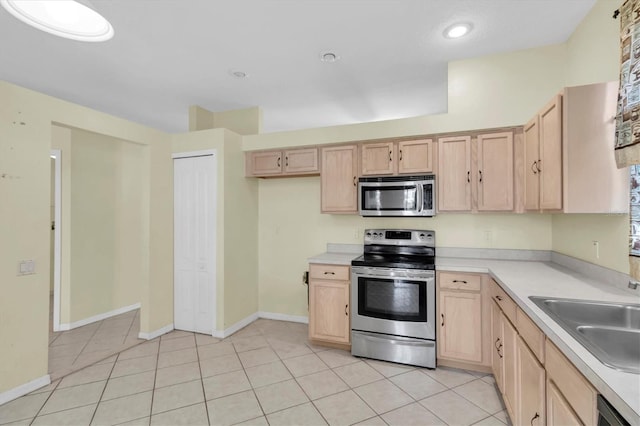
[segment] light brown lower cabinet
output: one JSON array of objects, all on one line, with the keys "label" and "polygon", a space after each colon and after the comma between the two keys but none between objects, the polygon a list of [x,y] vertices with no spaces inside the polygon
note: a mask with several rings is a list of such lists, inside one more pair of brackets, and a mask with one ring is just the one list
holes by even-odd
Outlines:
[{"label": "light brown lower cabinet", "polygon": [[491,302],[492,370],[498,387],[501,393],[510,418],[515,425],[548,426],[597,425],[597,392],[575,367],[560,351],[535,325],[497,283],[491,282],[492,304]]},{"label": "light brown lower cabinet", "polygon": [[503,344],[504,380],[504,390],[503,397],[507,411],[512,419],[516,419],[516,409],[518,405],[517,396],[517,374],[516,367],[517,345],[517,330],[503,314],[502,329]]},{"label": "light brown lower cabinet", "polygon": [[349,266],[314,264],[310,264],[309,293],[309,336],[310,340],[339,344],[350,344],[350,295]]},{"label": "light brown lower cabinet", "polygon": [[549,426],[584,425],[584,424],[575,413],[567,401],[558,389],[553,382],[547,382],[546,389],[546,424]]},{"label": "light brown lower cabinet", "polygon": [[545,371],[535,356],[528,347],[524,340],[519,335],[517,340],[516,357],[517,405],[515,416],[515,424],[541,426],[546,424],[545,413]]},{"label": "light brown lower cabinet", "polygon": [[482,330],[481,307],[481,296],[479,292],[458,292],[441,290],[439,299],[441,330],[439,342],[440,357],[453,358],[463,361],[482,362]]}]

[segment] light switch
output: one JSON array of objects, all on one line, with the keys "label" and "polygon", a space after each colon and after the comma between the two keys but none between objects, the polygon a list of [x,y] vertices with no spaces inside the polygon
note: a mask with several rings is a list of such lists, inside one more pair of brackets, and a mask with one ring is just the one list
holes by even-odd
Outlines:
[{"label": "light switch", "polygon": [[22,275],[35,274],[35,261],[33,260],[23,260],[18,262],[18,275]]}]

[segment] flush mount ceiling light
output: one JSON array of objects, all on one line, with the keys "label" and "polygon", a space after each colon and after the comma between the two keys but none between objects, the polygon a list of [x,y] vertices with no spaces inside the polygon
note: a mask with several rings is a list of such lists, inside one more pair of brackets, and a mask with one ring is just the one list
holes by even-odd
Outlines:
[{"label": "flush mount ceiling light", "polygon": [[324,52],[320,54],[320,60],[323,62],[332,63],[337,61],[340,60],[340,56],[333,52]]},{"label": "flush mount ceiling light", "polygon": [[456,23],[446,28],[443,34],[447,38],[453,39],[462,37],[469,33],[473,27],[471,23]]},{"label": "flush mount ceiling light", "polygon": [[239,70],[230,70],[230,75],[238,79],[243,79],[248,77],[248,75],[246,72]]},{"label": "flush mount ceiling light", "polygon": [[70,0],[0,0],[0,4],[11,14],[18,19],[38,29],[57,36],[80,41],[95,42],[110,40],[114,34],[113,28],[109,22],[97,12],[79,2]]}]

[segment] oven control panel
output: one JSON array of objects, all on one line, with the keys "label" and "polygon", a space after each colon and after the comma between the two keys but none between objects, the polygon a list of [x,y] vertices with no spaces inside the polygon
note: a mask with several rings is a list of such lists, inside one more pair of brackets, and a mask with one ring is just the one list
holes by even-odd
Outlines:
[{"label": "oven control panel", "polygon": [[425,230],[406,230],[396,229],[392,230],[384,229],[366,229],[364,235],[364,244],[398,245],[403,246],[418,245],[422,246],[435,247],[435,231]]}]

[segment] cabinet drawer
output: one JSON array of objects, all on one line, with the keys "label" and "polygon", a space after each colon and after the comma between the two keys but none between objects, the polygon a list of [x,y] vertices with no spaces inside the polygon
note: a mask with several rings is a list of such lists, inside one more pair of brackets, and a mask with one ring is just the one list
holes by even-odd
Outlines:
[{"label": "cabinet drawer", "polygon": [[439,277],[439,284],[440,288],[461,290],[480,291],[481,287],[481,277],[478,275],[442,272],[440,272]]},{"label": "cabinet drawer", "polygon": [[516,324],[516,310],[517,306],[515,303],[504,291],[493,279],[492,282],[491,296],[501,308],[507,318],[514,324]]},{"label": "cabinet drawer", "polygon": [[526,313],[519,308],[517,308],[516,319],[516,326],[520,335],[529,347],[541,364],[544,364],[544,352],[545,336],[541,330],[536,326]]},{"label": "cabinet drawer", "polygon": [[333,280],[350,281],[350,267],[342,265],[318,264],[310,264],[310,278],[315,279]]},{"label": "cabinet drawer", "polygon": [[547,340],[545,347],[546,368],[548,380],[552,381],[579,417],[586,425],[597,424],[597,392],[563,354],[559,350],[554,344]]}]

